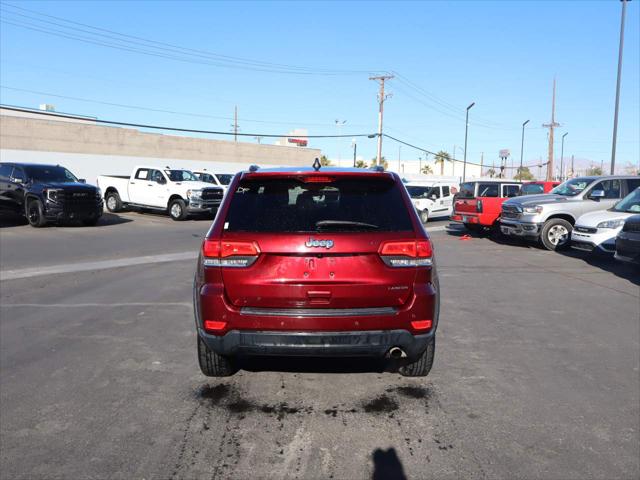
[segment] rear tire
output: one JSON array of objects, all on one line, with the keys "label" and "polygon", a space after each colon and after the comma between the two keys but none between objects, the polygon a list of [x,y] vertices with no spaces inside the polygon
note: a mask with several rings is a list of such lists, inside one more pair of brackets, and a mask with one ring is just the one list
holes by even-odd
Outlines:
[{"label": "rear tire", "polygon": [[37,199],[28,200],[26,207],[25,212],[26,217],[30,225],[35,228],[40,228],[45,226],[47,222],[44,213],[43,205],[41,201]]},{"label": "rear tire", "polygon": [[209,349],[206,344],[198,334],[197,338],[198,346],[198,358],[200,369],[205,376],[214,377],[223,377],[230,376],[236,373],[237,371],[234,360],[231,358],[220,355]]},{"label": "rear tire", "polygon": [[400,366],[399,372],[402,376],[409,377],[422,377],[428,375],[433,365],[435,349],[435,335],[430,338],[430,339],[425,350],[416,360],[401,367]]},{"label": "rear tire", "polygon": [[186,203],[181,199],[176,199],[171,201],[169,205],[169,214],[171,218],[175,221],[180,221],[185,220],[187,216]]},{"label": "rear tire", "polygon": [[114,213],[119,212],[122,208],[122,203],[118,193],[116,192],[109,192],[106,196],[105,200],[106,206],[108,211]]},{"label": "rear tire", "polygon": [[553,218],[544,223],[540,238],[542,244],[547,250],[556,251],[562,250],[568,248],[570,243],[571,234],[573,227],[569,221],[558,218]]},{"label": "rear tire", "polygon": [[470,231],[473,232],[477,232],[481,231],[481,227],[477,224],[464,223],[465,228]]}]

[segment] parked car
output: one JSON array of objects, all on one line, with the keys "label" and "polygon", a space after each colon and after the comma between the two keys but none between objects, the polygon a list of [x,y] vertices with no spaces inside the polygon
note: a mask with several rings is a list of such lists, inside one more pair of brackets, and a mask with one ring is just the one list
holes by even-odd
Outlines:
[{"label": "parked car", "polygon": [[509,198],[517,196],[520,190],[521,184],[517,182],[505,180],[480,180],[462,183],[454,203],[454,213],[451,217],[453,221],[462,223],[470,230],[479,230],[483,228],[492,228],[497,225],[502,203]]},{"label": "parked car", "polygon": [[453,210],[453,198],[459,188],[457,184],[450,182],[412,182],[405,185],[414,206],[420,217],[422,223],[427,223],[430,218],[438,218],[450,216]]},{"label": "parked car", "polygon": [[428,374],[433,364],[440,292],[431,243],[398,175],[381,169],[279,169],[261,170],[254,168],[235,175],[216,218],[203,243],[196,269],[194,293],[198,356],[201,371],[208,376],[232,375],[236,370],[236,357],[240,355],[264,355],[338,357],[347,356],[390,357],[400,362],[400,373],[407,376],[423,376]]},{"label": "parked car", "polygon": [[627,218],[621,230],[618,234],[616,240],[616,249],[614,257],[618,260],[635,264],[640,266],[640,215],[634,215]]},{"label": "parked car", "polygon": [[214,213],[221,202],[223,195],[223,189],[198,180],[193,173],[187,170],[155,167],[151,166],[136,166],[129,177],[125,176],[102,175],[98,177],[98,184],[104,191],[106,206],[109,211],[116,212],[128,207],[143,208],[161,211],[167,211],[173,220],[184,220],[189,214],[200,213]]},{"label": "parked car", "polygon": [[502,233],[509,236],[516,236],[535,241],[540,241],[544,247],[550,250],[558,250],[569,246],[572,231],[577,218],[588,212],[611,208],[621,199],[640,185],[640,176],[586,176],[571,179],[554,188],[549,194],[525,196],[511,199],[503,203],[500,222]]},{"label": "parked car", "polygon": [[635,214],[640,214],[640,186],[610,209],[596,211],[584,214],[578,218],[571,234],[571,246],[576,249],[591,252],[614,254],[617,234],[621,231],[626,219]]},{"label": "parked car", "polygon": [[56,223],[69,220],[77,220],[88,226],[96,225],[103,212],[103,205],[100,189],[94,186],[86,184],[85,180],[76,178],[70,171],[59,165],[49,165],[7,162],[0,164],[0,203],[2,212],[17,215],[24,215],[32,227],[42,227],[49,223]]},{"label": "parked car", "polygon": [[520,192],[520,196],[548,193],[554,188],[562,183],[558,181],[531,181],[523,183]]},{"label": "parked car", "polygon": [[193,170],[192,172],[198,180],[207,183],[215,185],[223,189],[223,192],[226,193],[228,186],[233,178],[234,174],[226,174],[216,173],[210,172],[205,169],[200,170]]}]

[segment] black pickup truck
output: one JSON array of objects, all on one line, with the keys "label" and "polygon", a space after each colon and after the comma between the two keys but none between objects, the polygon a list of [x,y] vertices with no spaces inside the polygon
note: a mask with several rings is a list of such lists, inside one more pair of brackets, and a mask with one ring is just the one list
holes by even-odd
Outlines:
[{"label": "black pickup truck", "polygon": [[50,165],[3,162],[0,166],[0,215],[24,215],[32,227],[42,227],[49,223],[76,220],[88,226],[96,225],[103,212],[103,202],[100,189],[76,178],[68,169],[58,165]]}]

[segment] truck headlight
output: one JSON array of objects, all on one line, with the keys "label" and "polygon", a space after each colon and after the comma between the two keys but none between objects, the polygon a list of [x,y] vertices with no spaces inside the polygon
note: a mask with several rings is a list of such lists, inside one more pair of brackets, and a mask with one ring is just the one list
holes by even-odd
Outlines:
[{"label": "truck headlight", "polygon": [[202,190],[187,190],[187,198],[191,200],[191,199],[198,200],[196,199],[201,199],[202,194]]},{"label": "truck headlight", "polygon": [[538,214],[542,212],[543,208],[544,207],[536,205],[534,206],[523,207],[523,212],[527,214]]},{"label": "truck headlight", "polygon": [[59,189],[46,189],[45,192],[47,200],[56,203],[60,200],[63,195],[63,190]]},{"label": "truck headlight", "polygon": [[614,220],[611,220],[602,222],[597,225],[597,228],[610,229],[614,229],[620,227],[624,224],[625,219],[618,219]]}]

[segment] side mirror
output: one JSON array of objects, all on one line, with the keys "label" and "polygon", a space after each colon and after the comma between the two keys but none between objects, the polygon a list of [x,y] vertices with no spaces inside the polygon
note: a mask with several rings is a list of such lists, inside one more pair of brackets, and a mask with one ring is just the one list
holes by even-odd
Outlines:
[{"label": "side mirror", "polygon": [[437,198],[438,198],[436,194],[433,194],[429,197],[433,200],[437,200]]},{"label": "side mirror", "polygon": [[166,183],[166,181],[163,177],[159,177],[156,181],[158,184],[162,185]]},{"label": "side mirror", "polygon": [[605,192],[602,190],[594,190],[589,194],[589,198],[594,199],[600,199],[605,197]]},{"label": "side mirror", "polygon": [[86,183],[86,179],[80,178],[82,179],[78,179],[78,182],[81,183]]},{"label": "side mirror", "polygon": [[23,184],[24,182],[25,181],[21,178],[14,178],[13,181],[14,183],[19,184]]}]

